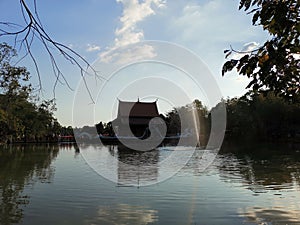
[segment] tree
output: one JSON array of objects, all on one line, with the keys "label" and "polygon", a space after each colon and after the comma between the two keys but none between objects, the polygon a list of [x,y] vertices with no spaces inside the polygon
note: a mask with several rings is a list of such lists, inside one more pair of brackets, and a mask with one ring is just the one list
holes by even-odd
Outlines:
[{"label": "tree", "polygon": [[14,140],[22,138],[25,141],[29,140],[34,141],[45,140],[49,141],[53,136],[57,136],[59,133],[60,126],[56,119],[54,118],[53,113],[55,110],[55,102],[52,100],[48,101],[44,100],[42,102],[32,97],[32,88],[29,82],[30,75],[25,67],[12,66],[11,63],[12,59],[16,56],[16,51],[11,47],[4,43],[0,45],[0,123],[1,127],[0,136],[0,142],[4,142],[13,138]]},{"label": "tree", "polygon": [[240,98],[227,99],[226,103],[227,115],[227,124],[228,138],[234,140],[243,140],[247,139],[252,140],[270,140],[274,141],[283,140],[296,140],[300,130],[300,120],[299,116],[300,112],[300,103],[291,104],[283,99],[284,98],[275,95],[274,92],[270,92],[257,94],[258,93],[249,92]]},{"label": "tree", "polygon": [[291,100],[295,101],[300,92],[300,47],[299,43],[300,27],[300,4],[299,0],[240,0],[239,10],[243,9],[249,14],[253,14],[252,21],[252,25],[260,26],[269,33],[270,39],[261,46],[254,50],[249,52],[243,52],[237,51],[232,48],[224,51],[227,58],[234,53],[244,55],[238,59],[232,58],[223,64],[222,75],[236,68],[239,74],[249,77],[251,80],[247,87],[259,92],[272,91],[276,94]]},{"label": "tree", "polygon": [[[10,65],[12,58],[16,56],[16,51],[5,43],[1,43],[0,46],[0,89],[1,87],[0,96],[0,110],[2,111],[0,120],[3,129],[1,133],[3,139],[9,135],[18,135],[22,132],[24,128],[20,120],[16,115],[18,111],[22,108],[27,108],[23,106],[27,101],[29,94],[31,90],[31,86],[25,84],[29,79],[29,74],[25,67],[16,67]],[[23,84],[19,83],[22,79]]]}]

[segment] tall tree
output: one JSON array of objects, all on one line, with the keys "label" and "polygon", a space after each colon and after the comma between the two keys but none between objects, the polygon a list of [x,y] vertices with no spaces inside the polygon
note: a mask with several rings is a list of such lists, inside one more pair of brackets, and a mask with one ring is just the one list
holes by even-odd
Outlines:
[{"label": "tall tree", "polygon": [[32,88],[29,82],[30,75],[25,67],[12,66],[12,60],[16,55],[16,51],[11,47],[4,43],[0,45],[0,123],[1,127],[0,132],[0,142],[5,142],[10,137],[18,138],[22,138],[25,140],[29,139],[37,141],[38,140],[52,137],[58,135],[60,126],[54,117],[53,112],[55,109],[55,104],[53,100],[40,102],[36,101],[33,101],[32,94]]},{"label": "tall tree", "polygon": [[269,33],[270,37],[263,45],[252,51],[246,52],[240,52],[233,49],[224,50],[227,58],[233,55],[232,53],[239,53],[243,56],[238,59],[230,58],[223,66],[222,75],[236,68],[239,74],[249,77],[251,81],[246,88],[251,88],[256,91],[263,91],[270,90],[279,95],[295,101],[300,92],[300,47],[299,43],[300,27],[300,4],[299,0],[240,0],[240,4],[239,9],[253,15],[252,20],[252,25],[260,26]]}]

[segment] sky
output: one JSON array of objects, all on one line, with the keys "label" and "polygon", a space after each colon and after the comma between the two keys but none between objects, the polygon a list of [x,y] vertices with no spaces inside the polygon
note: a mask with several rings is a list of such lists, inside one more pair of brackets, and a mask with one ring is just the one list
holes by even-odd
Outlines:
[{"label": "sky", "polygon": [[[226,98],[240,96],[245,93],[248,80],[234,72],[228,73],[223,78],[220,71],[225,60],[223,51],[231,46],[237,50],[250,49],[262,44],[268,37],[261,27],[251,25],[251,16],[238,10],[239,0],[233,0],[67,0],[63,1],[53,0],[37,1],[39,16],[44,28],[54,40],[64,44],[80,54],[99,71],[102,77],[97,78],[87,75],[87,81],[90,85],[92,99],[85,90],[79,69],[68,62],[59,53],[55,54],[56,59],[69,84],[70,88],[63,82],[58,84],[54,90],[55,78],[48,55],[37,38],[32,45],[32,52],[36,57],[42,79],[42,98],[51,99],[55,96],[58,110],[55,114],[59,122],[63,125],[81,126],[94,123],[101,120],[108,121],[114,118],[116,109],[117,99],[132,101],[139,99],[147,101],[158,100],[160,112],[165,112],[190,100],[198,98],[211,108],[216,102],[216,98],[222,97]],[[0,0],[1,15],[0,20],[23,24],[19,1]],[[37,74],[33,63],[28,56],[18,64],[26,66],[31,74],[33,84],[38,85]],[[14,37],[1,37],[0,41],[13,44]],[[205,80],[207,76],[212,76],[211,85],[207,85]],[[33,0],[27,0],[28,4],[32,5]],[[18,49],[20,58],[23,50]],[[211,98],[213,92],[218,93]]]}]

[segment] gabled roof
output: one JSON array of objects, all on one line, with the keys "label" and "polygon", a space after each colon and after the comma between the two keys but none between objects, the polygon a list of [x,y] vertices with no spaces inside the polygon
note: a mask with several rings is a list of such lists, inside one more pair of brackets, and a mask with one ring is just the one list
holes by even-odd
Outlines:
[{"label": "gabled roof", "polygon": [[139,102],[141,101],[135,102],[128,102],[119,100],[118,113],[118,117],[155,117],[159,116],[156,101],[154,102]]}]

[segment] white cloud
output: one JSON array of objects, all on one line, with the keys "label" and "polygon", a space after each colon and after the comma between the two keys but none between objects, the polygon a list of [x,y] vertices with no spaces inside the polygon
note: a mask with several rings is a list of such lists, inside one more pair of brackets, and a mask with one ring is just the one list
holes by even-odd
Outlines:
[{"label": "white cloud", "polygon": [[[167,5],[165,0],[145,0],[141,2],[138,0],[115,0],[123,5],[123,13],[121,17],[120,16],[121,27],[116,29],[115,34],[115,38],[114,45],[106,49],[106,51],[100,54],[100,56],[103,62],[107,62],[117,56],[114,51],[119,48],[133,44],[141,42],[144,38],[144,33],[142,29],[138,28],[138,23],[141,22],[151,15],[155,15],[157,9],[163,8]],[[145,45],[145,49],[141,50],[142,46],[132,50],[130,54],[130,59],[135,54],[142,54],[137,57],[141,58],[144,54],[148,57],[154,54],[149,48],[149,46]],[[123,57],[128,57],[128,51]],[[125,61],[121,59],[119,55],[118,57],[120,61]],[[138,52],[134,52],[135,49]]]},{"label": "white cloud", "polygon": [[[122,22],[122,27],[117,29],[115,33],[118,38],[119,36],[118,40],[123,40],[125,41],[125,45],[132,39],[131,43],[135,43],[143,38],[143,32],[138,30],[137,27],[137,23],[142,21],[147,17],[151,15],[155,15],[155,7],[158,8],[163,8],[165,5],[165,1],[161,0],[145,0],[141,3],[137,0],[118,0],[116,1],[122,3],[124,8],[122,17],[120,19],[121,24]],[[135,34],[137,38],[131,39]],[[122,41],[117,42],[122,46]]]},{"label": "white cloud", "polygon": [[140,45],[136,45],[130,48],[126,48],[120,49],[113,51],[104,52],[100,55],[101,59],[102,62],[107,63],[115,63],[123,65],[126,64],[136,62],[142,60],[154,58],[156,56],[155,49],[151,46],[146,44],[142,44]]},{"label": "white cloud", "polygon": [[259,45],[259,43],[255,42],[251,42],[244,44],[244,45],[241,51],[243,52],[247,52],[252,51],[256,49],[257,49],[257,48]]},{"label": "white cloud", "polygon": [[87,44],[87,46],[86,51],[89,52],[99,51],[101,49],[100,46],[91,44]]}]

